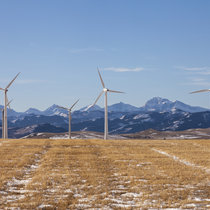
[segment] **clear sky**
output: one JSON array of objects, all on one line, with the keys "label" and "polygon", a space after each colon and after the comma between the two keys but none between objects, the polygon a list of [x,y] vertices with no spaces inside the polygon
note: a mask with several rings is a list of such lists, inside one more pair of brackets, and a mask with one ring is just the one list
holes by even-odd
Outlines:
[{"label": "clear sky", "polygon": [[[101,69],[101,73],[105,83],[108,88],[126,92],[126,94],[110,94],[108,100],[109,105],[122,101],[139,107],[145,104],[148,99],[158,96],[173,100],[179,100],[192,105],[204,106],[210,108],[210,97],[208,93],[190,95],[189,92],[196,90],[210,88],[210,0],[204,0],[73,0],[17,0],[0,1],[0,87],[4,87],[19,71],[21,74],[10,88],[8,95],[10,99],[14,99],[11,107],[18,111],[24,111],[30,107],[34,107],[43,110],[54,104],[69,106],[80,97],[78,108],[93,103],[102,89],[97,72],[97,66]],[[0,104],[3,104],[3,91],[0,96]],[[103,107],[103,98],[97,104]]]}]

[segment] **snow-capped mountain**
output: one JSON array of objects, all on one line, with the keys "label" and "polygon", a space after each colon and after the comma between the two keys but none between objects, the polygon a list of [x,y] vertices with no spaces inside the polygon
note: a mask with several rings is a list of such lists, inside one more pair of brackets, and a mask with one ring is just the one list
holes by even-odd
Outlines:
[{"label": "snow-capped mountain", "polygon": [[112,105],[108,107],[108,111],[111,112],[135,112],[141,110],[137,107],[133,106],[129,104],[126,104],[122,102],[118,103]]},{"label": "snow-capped mountain", "polygon": [[[142,111],[146,112],[150,111],[159,112],[169,112],[174,110],[177,109],[187,112],[194,113],[199,112],[210,111],[210,110],[209,110],[205,108],[192,106],[185,104],[179,101],[175,101],[173,102],[167,99],[162,98],[158,97],[155,97],[147,101],[145,105],[139,108],[122,102],[108,106],[108,111],[114,113],[115,113],[115,117],[122,117],[125,113],[129,113]],[[34,115],[38,115],[51,116],[55,115],[59,116],[68,117],[68,111],[60,108],[55,104],[43,111],[33,108],[31,108],[24,112],[16,112],[16,111],[12,109],[8,109],[8,118],[12,118],[14,119],[33,114]],[[83,116],[85,121],[86,120],[91,119],[95,119],[99,118],[103,116],[104,109],[97,105],[93,106],[88,109],[89,106],[86,106],[80,109],[75,111],[73,109],[73,116],[77,116],[78,119],[82,120]],[[3,108],[2,104],[1,106],[0,104],[0,110]],[[2,117],[0,112],[0,118]]]},{"label": "snow-capped mountain", "polygon": [[101,111],[104,109],[97,105],[93,106],[89,105],[87,106],[86,106],[78,110],[79,111],[83,112],[87,111],[91,112],[89,111]]},{"label": "snow-capped mountain", "polygon": [[[152,111],[148,112],[143,112],[145,111],[127,113],[121,117],[115,117],[115,112],[110,112],[109,123],[109,134],[117,134],[134,133],[150,129],[161,131],[181,131],[189,129],[202,128],[210,128],[210,111],[204,112],[190,113],[175,109],[170,112],[156,112]],[[17,135],[11,137],[17,137],[24,136],[24,128],[40,127],[39,132],[62,132],[68,130],[68,119],[64,117],[56,115],[50,116],[43,116],[29,115],[15,121],[9,121],[9,127],[12,133],[10,133],[10,138],[12,134]],[[104,118],[102,114],[101,117],[96,119],[86,118],[85,120],[74,118],[72,121],[72,131],[92,131],[103,132],[104,128]],[[16,130],[21,130],[22,134],[16,132]],[[29,130],[26,129],[28,135]],[[32,131],[34,132],[38,130],[37,129]],[[55,130],[53,131],[53,127]]]},{"label": "snow-capped mountain", "polygon": [[26,112],[25,110],[25,114],[28,115],[32,114],[36,115],[40,115],[43,113],[39,110],[34,108],[29,108]]},{"label": "snow-capped mountain", "polygon": [[[166,130],[181,130],[193,128],[205,128],[210,127],[210,110],[203,108],[190,106],[179,101],[172,102],[172,101],[158,97],[155,97],[147,102],[143,107],[138,108],[134,106],[127,104],[121,102],[108,107],[109,113],[109,131],[114,134],[123,133],[130,133],[142,131],[147,129]],[[22,113],[16,112],[14,110],[8,109],[8,123],[10,130],[14,135],[15,131],[21,129],[22,135],[24,134],[25,128],[29,127],[32,128],[41,126],[43,132],[46,130],[52,132],[54,127],[56,132],[68,130],[68,112],[54,104],[50,107],[43,111],[37,109],[31,108]],[[72,130],[78,131],[82,130],[103,132],[104,126],[104,109],[96,105],[87,110],[87,106],[81,109],[72,112]],[[30,129],[26,129],[28,133]],[[47,124],[49,126],[42,126]],[[19,137],[20,133],[16,136]],[[4,108],[1,105],[0,108]],[[0,124],[2,119],[0,118]]]},{"label": "snow-capped mountain", "polygon": [[183,103],[179,101],[177,101],[173,102],[167,99],[162,98],[158,97],[155,97],[146,102],[146,104],[142,107],[140,107],[140,110],[143,111],[148,111],[163,112],[167,112],[171,111],[175,109],[178,109],[187,112],[193,113],[198,112],[208,111],[210,110],[201,107],[193,106],[188,105]]},{"label": "snow-capped mountain", "polygon": [[69,116],[68,115],[68,111],[64,109],[59,108],[58,105],[54,104],[48,108],[44,111],[43,110],[42,115],[49,116],[57,115],[65,117]]},{"label": "snow-capped mountain", "polygon": [[53,105],[46,109],[47,110],[41,111],[39,110],[34,108],[30,108],[26,111],[23,113],[22,114],[23,116],[30,115],[38,115],[51,116],[56,115],[66,117],[68,116],[68,111],[60,108],[59,109],[58,105],[54,104]]}]

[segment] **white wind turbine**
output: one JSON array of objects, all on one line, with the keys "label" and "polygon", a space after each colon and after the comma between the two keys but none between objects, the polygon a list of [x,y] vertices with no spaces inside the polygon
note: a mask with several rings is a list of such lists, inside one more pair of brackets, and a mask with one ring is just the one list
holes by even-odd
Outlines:
[{"label": "white wind turbine", "polygon": [[8,103],[8,99],[7,95],[8,89],[14,81],[18,76],[20,73],[20,71],[14,78],[6,87],[7,88],[0,88],[0,90],[3,90],[4,92],[4,101],[5,99],[4,104],[4,139],[7,139],[8,137],[8,133],[7,118],[7,108],[9,101]]},{"label": "white wind turbine", "polygon": [[[4,108],[1,109],[2,113],[2,138],[4,138]],[[10,104],[12,101],[12,99],[7,105],[11,110]]]},{"label": "white wind turbine", "polygon": [[107,88],[106,88],[100,73],[98,69],[98,73],[102,84],[103,89],[102,91],[99,95],[96,100],[89,108],[90,108],[96,104],[99,99],[103,94],[104,92],[105,94],[105,116],[104,121],[105,119],[104,124],[104,139],[106,140],[108,137],[108,113],[107,98],[107,94],[108,92],[119,93],[125,93],[120,91],[111,90]]},{"label": "white wind turbine", "polygon": [[60,106],[56,106],[62,109],[67,110],[69,114],[69,139],[71,139],[71,112],[74,106],[78,103],[79,99],[69,108],[64,107]]}]

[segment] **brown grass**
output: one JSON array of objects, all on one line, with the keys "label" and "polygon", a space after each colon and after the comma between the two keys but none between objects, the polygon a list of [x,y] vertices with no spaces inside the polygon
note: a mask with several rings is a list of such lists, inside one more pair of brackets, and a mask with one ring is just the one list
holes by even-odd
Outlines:
[{"label": "brown grass", "polygon": [[110,208],[115,209],[164,208],[196,208],[205,209],[210,208],[210,141],[206,140],[112,140],[51,140],[31,139],[29,140],[14,140],[0,141],[0,208],[15,208],[19,207],[25,209],[42,208],[51,209],[55,208],[64,209]]}]

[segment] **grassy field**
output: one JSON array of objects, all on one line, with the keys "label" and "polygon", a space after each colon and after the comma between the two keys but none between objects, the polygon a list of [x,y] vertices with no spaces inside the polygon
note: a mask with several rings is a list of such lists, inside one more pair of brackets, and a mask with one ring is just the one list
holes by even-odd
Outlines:
[{"label": "grassy field", "polygon": [[29,139],[27,140],[0,140],[0,209],[5,208],[9,209],[19,207],[23,209],[31,209],[35,208],[46,209],[52,209],[56,207],[59,209],[85,209],[92,208],[115,209],[180,208],[190,209],[194,208],[205,209],[210,208],[210,140],[106,140],[69,140]]}]

